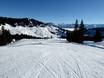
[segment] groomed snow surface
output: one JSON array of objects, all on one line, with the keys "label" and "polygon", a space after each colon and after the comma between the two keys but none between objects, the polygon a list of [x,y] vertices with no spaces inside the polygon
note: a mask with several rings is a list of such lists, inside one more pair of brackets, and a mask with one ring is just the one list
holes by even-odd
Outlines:
[{"label": "groomed snow surface", "polygon": [[68,43],[66,40],[62,39],[54,39],[42,40],[37,39],[39,40],[23,40],[13,43],[10,44],[6,46],[0,47],[0,78],[104,78],[104,49],[94,47],[83,45],[72,43]]}]

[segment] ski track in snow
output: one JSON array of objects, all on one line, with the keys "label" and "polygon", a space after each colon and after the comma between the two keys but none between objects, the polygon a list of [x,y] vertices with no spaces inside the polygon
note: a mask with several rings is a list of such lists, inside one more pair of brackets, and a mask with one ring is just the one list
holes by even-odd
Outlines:
[{"label": "ski track in snow", "polygon": [[104,49],[97,48],[83,45],[72,43],[67,43],[65,40],[61,39],[49,39],[47,40],[22,40],[15,43],[10,44],[6,46],[0,47],[0,78],[104,78]]}]

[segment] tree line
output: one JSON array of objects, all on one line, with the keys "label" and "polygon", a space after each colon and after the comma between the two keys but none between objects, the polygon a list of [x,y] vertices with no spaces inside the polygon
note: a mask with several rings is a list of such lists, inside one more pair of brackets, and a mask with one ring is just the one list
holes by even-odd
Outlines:
[{"label": "tree line", "polygon": [[[78,24],[78,20],[77,19],[74,25],[76,25],[74,27],[74,31],[67,31],[67,40],[70,42],[82,43],[87,39],[93,40],[95,42],[103,41],[102,40],[101,34],[99,30],[96,30],[96,32],[94,36],[93,37],[85,36],[85,33],[87,30],[83,22],[83,21],[82,19],[80,24]],[[41,38],[35,37],[24,34],[17,35],[19,34],[12,35],[9,30],[5,29],[4,26],[2,26],[0,32],[0,46],[5,45],[9,43],[10,43],[15,40],[16,41],[21,39],[25,39],[23,38],[28,39],[43,39]]]},{"label": "tree line", "polygon": [[71,42],[82,43],[87,39],[89,38],[89,40],[91,40],[95,42],[99,42],[103,40],[102,39],[101,34],[99,30],[96,30],[95,35],[92,37],[86,36],[85,33],[87,30],[83,22],[83,21],[82,19],[80,24],[78,24],[78,20],[77,19],[74,25],[74,31],[67,31],[67,35],[66,33],[67,37],[67,41]]},{"label": "tree line", "polygon": [[0,46],[2,46],[10,43],[16,41],[23,39],[42,39],[40,37],[36,37],[24,34],[19,34],[21,35],[18,34],[12,35],[9,30],[5,29],[4,26],[2,26],[0,32]]}]

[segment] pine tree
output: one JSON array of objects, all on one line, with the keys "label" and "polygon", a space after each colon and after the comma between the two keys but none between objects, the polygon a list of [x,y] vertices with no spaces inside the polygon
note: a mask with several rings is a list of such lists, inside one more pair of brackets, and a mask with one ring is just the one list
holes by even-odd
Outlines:
[{"label": "pine tree", "polygon": [[67,31],[66,35],[67,35],[66,39],[68,40],[66,41],[72,42],[73,40],[72,41],[73,37],[73,32],[69,31]]},{"label": "pine tree", "polygon": [[84,34],[86,30],[85,26],[83,22],[83,21],[82,19],[80,25],[79,29],[79,33],[77,34],[79,34],[78,43],[83,43],[84,39]]},{"label": "pine tree", "polygon": [[74,31],[69,33],[68,31],[67,36],[67,40],[70,42],[83,43],[84,39],[84,34],[86,29],[84,25],[83,20],[81,20],[80,26],[79,28],[78,20],[76,20],[75,24]]},{"label": "pine tree", "polygon": [[78,28],[78,20],[76,19],[75,25],[74,29],[77,30]]},{"label": "pine tree", "polygon": [[102,37],[100,31],[98,30],[96,30],[96,32],[94,36],[94,42],[98,42],[102,41]]},{"label": "pine tree", "polygon": [[0,42],[1,47],[3,45],[5,45],[11,42],[12,41],[12,37],[10,33],[10,31],[5,29],[3,25],[1,28],[1,29]]},{"label": "pine tree", "polygon": [[70,38],[70,34],[68,30],[66,33],[66,37],[67,41],[71,42]]},{"label": "pine tree", "polygon": [[78,20],[76,20],[74,30],[72,34],[71,33],[72,37],[72,42],[77,42],[78,40],[77,41],[78,37],[78,29],[79,23],[78,25]]},{"label": "pine tree", "polygon": [[67,32],[67,40],[70,42],[77,42],[78,40],[78,21],[77,19],[74,25],[74,31],[70,32]]},{"label": "pine tree", "polygon": [[82,33],[83,35],[86,29],[85,26],[83,22],[83,21],[82,19],[80,25],[79,29]]}]

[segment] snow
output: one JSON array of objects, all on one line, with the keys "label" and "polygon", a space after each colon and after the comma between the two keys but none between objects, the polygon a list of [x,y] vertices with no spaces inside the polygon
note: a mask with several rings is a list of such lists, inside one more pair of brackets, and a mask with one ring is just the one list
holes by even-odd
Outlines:
[{"label": "snow", "polygon": [[69,31],[74,31],[74,28],[62,28]]},{"label": "snow", "polygon": [[100,48],[104,49],[104,40],[100,42],[96,42],[96,43],[93,41],[84,41],[84,44],[87,45]]},{"label": "snow", "polygon": [[[30,27],[26,26],[28,27],[19,26],[13,27],[11,25],[7,24],[3,26],[6,27],[4,28],[10,30],[10,32],[12,35],[19,34],[19,35],[23,34],[32,36],[37,37],[43,38],[48,37],[49,38],[54,37],[54,34],[51,33],[49,29],[49,26],[42,27],[38,26]],[[0,25],[0,27],[1,27],[1,26]],[[52,31],[52,30],[51,29],[51,31]],[[54,31],[53,30],[53,32],[54,32]]]},{"label": "snow", "polygon": [[24,39],[26,40],[21,40],[17,42],[9,44],[10,45],[0,47],[0,78],[104,78],[104,49],[83,45],[78,44],[74,43],[69,43],[65,40],[63,39],[59,39],[56,38],[52,39],[37,39],[31,40]]}]

